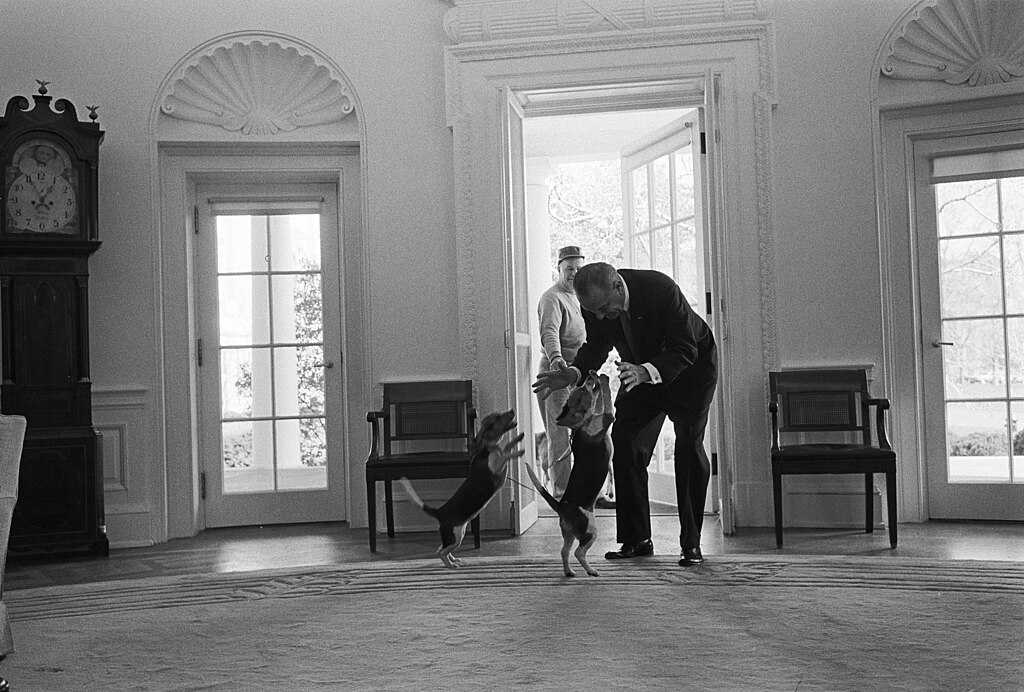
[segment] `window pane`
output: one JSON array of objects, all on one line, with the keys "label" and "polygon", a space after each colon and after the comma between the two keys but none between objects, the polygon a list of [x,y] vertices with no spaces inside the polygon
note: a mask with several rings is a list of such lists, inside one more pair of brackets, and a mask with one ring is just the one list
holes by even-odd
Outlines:
[{"label": "window pane", "polygon": [[267,307],[269,303],[268,299],[267,276],[263,275],[254,276],[222,276],[218,278],[219,294],[220,345],[247,345],[268,343],[270,339],[269,323]]},{"label": "window pane", "polygon": [[979,402],[975,403],[947,403],[947,439],[949,459],[949,482],[1009,481],[1007,410],[1005,402]]},{"label": "window pane", "polygon": [[263,223],[255,223],[252,216],[218,216],[216,218],[218,273],[229,273],[261,271],[266,270],[266,262],[265,258],[267,254],[265,229]]},{"label": "window pane", "polygon": [[994,232],[998,230],[998,205],[995,180],[946,183],[936,185],[936,200],[938,230],[939,236],[947,236]]},{"label": "window pane", "polygon": [[230,494],[274,490],[273,457],[273,430],[271,421],[245,421],[222,423],[222,439],[224,456],[223,477],[223,493]]},{"label": "window pane", "polygon": [[[699,263],[703,259],[697,257],[696,235],[691,223],[681,223],[676,225],[677,231],[677,245],[676,249],[679,274],[676,279],[685,296],[691,305],[695,305],[702,300],[702,294],[704,290],[701,279],[702,273]],[[698,309],[698,314],[704,314],[704,308]]]},{"label": "window pane", "polygon": [[633,261],[632,268],[648,269],[651,268],[651,254],[649,245],[648,234],[635,236],[632,240],[632,249]]},{"label": "window pane", "polygon": [[1003,231],[1019,231],[1024,230],[1024,177],[1002,179],[1002,187],[1001,191],[1002,197]]},{"label": "window pane", "polygon": [[939,262],[942,314],[942,318],[1002,314],[1002,289],[999,235],[974,238],[940,239],[939,244]]},{"label": "window pane", "polygon": [[276,271],[318,271],[320,267],[320,235],[319,222],[320,218],[318,214],[304,214],[302,215],[277,215],[269,217],[269,223],[271,243],[271,270]]},{"label": "window pane", "polygon": [[226,419],[271,416],[272,412],[270,389],[270,354],[267,348],[252,349],[242,348],[221,349],[221,393],[222,403],[221,418]]},{"label": "window pane", "polygon": [[641,232],[649,229],[649,215],[647,173],[646,166],[633,171],[631,175],[633,192],[633,232]]},{"label": "window pane", "polygon": [[1005,397],[1005,364],[1003,322],[1000,318],[977,320],[952,320],[943,322],[943,341],[953,342],[952,346],[943,346],[946,399],[969,399]]},{"label": "window pane", "polygon": [[671,188],[669,176],[669,157],[666,155],[654,161],[651,165],[653,184],[653,210],[654,226],[660,226],[670,223],[672,214],[671,199]]},{"label": "window pane", "polygon": [[670,277],[674,276],[673,263],[672,240],[672,231],[671,227],[662,227],[653,232],[654,239],[653,268],[664,273]]}]

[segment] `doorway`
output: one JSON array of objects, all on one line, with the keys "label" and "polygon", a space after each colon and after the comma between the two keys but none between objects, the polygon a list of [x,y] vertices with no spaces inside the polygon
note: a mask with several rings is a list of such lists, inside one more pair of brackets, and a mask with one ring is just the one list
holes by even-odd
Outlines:
[{"label": "doorway", "polygon": [[[585,112],[527,117],[523,127],[527,177],[527,230],[530,248],[530,331],[534,340],[534,353],[540,354],[539,329],[535,307],[542,292],[553,284],[558,247],[579,245],[586,256],[585,262],[604,261],[616,267],[656,269],[675,279],[692,305],[714,327],[710,309],[712,255],[706,206],[708,168],[702,124],[705,107],[680,105],[678,101],[670,107]],[[648,469],[652,513],[676,514],[676,498],[673,463],[674,430],[667,420]],[[718,411],[713,409],[706,438],[709,458],[717,462]],[[614,395],[619,387],[614,362],[618,357],[614,350],[601,370],[610,376]],[[718,512],[717,479],[713,477],[705,512]],[[538,406],[532,406],[535,431],[545,430]]]},{"label": "doorway", "polygon": [[917,241],[920,263],[921,318],[925,398],[925,438],[927,461],[929,518],[997,520],[1024,520],[1024,130],[936,139],[917,146],[916,202],[919,210]]},{"label": "doorway", "polygon": [[195,261],[201,487],[207,527],[328,521],[342,516],[345,477],[342,428],[329,420],[342,410],[339,236],[338,229],[338,189],[337,185],[255,184],[211,183],[197,186]]}]

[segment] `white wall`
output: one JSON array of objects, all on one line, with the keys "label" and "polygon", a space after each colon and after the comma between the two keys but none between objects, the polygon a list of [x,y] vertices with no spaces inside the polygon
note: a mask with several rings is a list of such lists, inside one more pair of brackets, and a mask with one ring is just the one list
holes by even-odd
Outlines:
[{"label": "white wall", "polygon": [[[99,124],[107,132],[100,159],[100,234],[103,244],[90,263],[92,370],[95,387],[111,399],[107,417],[128,406],[133,424],[122,447],[137,478],[154,470],[161,448],[155,416],[161,396],[157,335],[149,118],[157,90],[170,69],[193,48],[220,35],[241,30],[278,31],[315,46],[342,68],[360,99],[365,133],[364,224],[371,324],[368,367],[374,383],[384,377],[466,372],[460,360],[452,135],[446,126],[443,21],[450,4],[437,0],[246,0],[138,2],[134,0],[5,0],[0,35],[0,101],[36,92],[35,78],[48,79],[52,96],[71,100],[84,115],[84,105],[99,105]],[[874,196],[871,113],[872,64],[880,43],[895,20],[913,4],[911,0],[774,0],[764,11],[775,32],[778,106],[774,113],[772,182],[775,237],[779,358],[783,365],[829,362],[882,363],[876,203]],[[152,532],[129,522],[110,535],[115,545],[145,540]],[[478,272],[500,286],[501,276],[486,256]],[[743,517],[768,517],[771,505],[744,509]],[[748,481],[762,483],[769,479],[753,466],[744,470]],[[735,386],[756,393],[763,383],[750,381]],[[736,412],[742,416],[762,414],[753,404]],[[377,400],[350,404],[365,411]],[[153,498],[144,496],[131,500],[143,506]],[[770,502],[770,496],[753,495],[758,503]]]}]

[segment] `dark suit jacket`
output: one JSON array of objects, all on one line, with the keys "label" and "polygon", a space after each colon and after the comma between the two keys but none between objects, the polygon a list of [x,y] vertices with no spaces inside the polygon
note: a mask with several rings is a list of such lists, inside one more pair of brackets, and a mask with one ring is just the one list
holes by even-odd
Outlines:
[{"label": "dark suit jacket", "polygon": [[[628,287],[630,304],[629,313],[633,348],[629,345],[619,319],[598,319],[590,310],[582,310],[586,328],[586,341],[579,350],[572,364],[585,374],[603,365],[612,347],[616,348],[624,361],[639,365],[648,361],[658,369],[664,383],[653,386],[672,399],[685,394],[680,388],[691,390],[695,385],[712,384],[717,380],[717,354],[714,338],[706,322],[693,311],[676,283],[669,277],[659,271],[623,269],[618,271]],[[687,377],[679,377],[686,371]]]}]

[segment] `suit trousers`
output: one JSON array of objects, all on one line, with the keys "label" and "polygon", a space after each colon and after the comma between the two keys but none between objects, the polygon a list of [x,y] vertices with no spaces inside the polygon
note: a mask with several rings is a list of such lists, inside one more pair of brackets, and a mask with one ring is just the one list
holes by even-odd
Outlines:
[{"label": "suit trousers", "polygon": [[628,392],[621,387],[615,403],[616,417],[612,430],[613,451],[613,472],[615,481],[617,541],[621,543],[637,543],[651,538],[651,525],[648,480],[648,468],[666,416],[672,421],[675,433],[674,464],[678,511],[681,528],[679,545],[683,548],[699,547],[710,472],[710,463],[704,447],[704,438],[717,378],[717,355],[713,351],[704,363],[700,359],[668,385],[641,385]]}]

